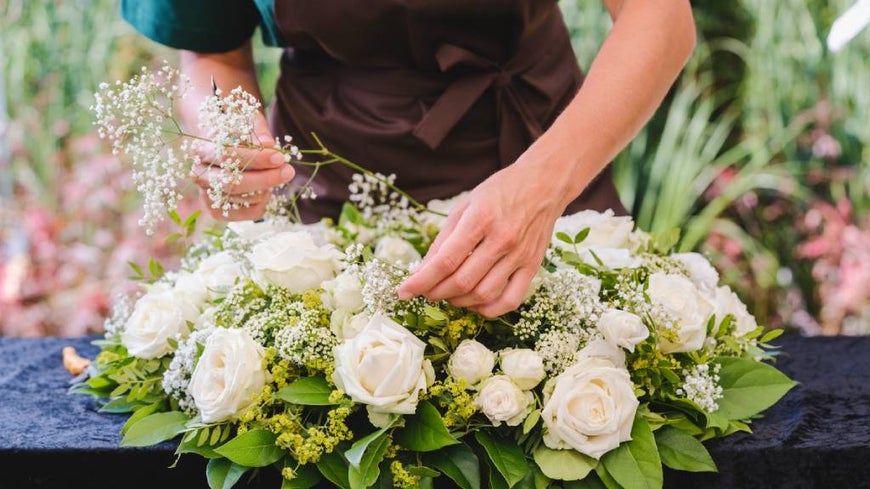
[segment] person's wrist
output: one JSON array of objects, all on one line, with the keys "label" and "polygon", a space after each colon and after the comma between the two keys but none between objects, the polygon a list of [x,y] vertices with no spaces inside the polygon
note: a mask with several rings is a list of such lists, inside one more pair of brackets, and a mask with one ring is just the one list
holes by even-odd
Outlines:
[{"label": "person's wrist", "polygon": [[547,138],[545,134],[523,154],[516,164],[524,167],[533,175],[537,175],[536,180],[540,181],[542,188],[538,189],[538,193],[547,204],[557,210],[557,216],[562,214],[569,204],[576,199],[592,179],[584,171],[582,158],[576,149],[567,144],[559,144]]}]

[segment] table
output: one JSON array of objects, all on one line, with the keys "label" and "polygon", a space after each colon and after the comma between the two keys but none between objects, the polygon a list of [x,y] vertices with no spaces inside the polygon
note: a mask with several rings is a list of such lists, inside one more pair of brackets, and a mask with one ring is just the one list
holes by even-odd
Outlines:
[{"label": "table", "polygon": [[[665,473],[666,488],[870,488],[870,338],[814,338],[784,337],[778,340],[783,352],[777,366],[801,384],[753,424],[754,435],[740,433],[707,444],[721,472],[716,474]],[[94,338],[71,339],[57,338],[31,339],[0,338],[0,489],[49,488],[79,489],[121,487],[206,487],[203,461],[194,456],[183,456],[175,468],[166,468],[175,461],[173,443],[144,448],[119,448],[120,430],[127,416],[97,413],[97,404],[89,397],[65,395],[71,378],[61,365],[61,348],[71,344],[84,356],[92,356],[99,350],[88,343]],[[281,487],[277,475],[270,470],[248,487]]]}]

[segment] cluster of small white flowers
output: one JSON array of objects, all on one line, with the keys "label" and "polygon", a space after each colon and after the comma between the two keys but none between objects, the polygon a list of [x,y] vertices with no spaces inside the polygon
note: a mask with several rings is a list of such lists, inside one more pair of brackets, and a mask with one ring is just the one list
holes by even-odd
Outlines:
[{"label": "cluster of small white flowers", "polygon": [[348,188],[350,192],[349,200],[359,208],[366,221],[376,226],[375,235],[381,235],[390,230],[406,228],[413,228],[419,220],[419,213],[409,202],[406,197],[390,189],[389,185],[393,185],[396,179],[395,175],[386,176],[379,173],[371,175],[357,173],[353,175],[353,179]]},{"label": "cluster of small white flowers", "polygon": [[719,383],[720,379],[719,375],[720,365],[716,363],[711,370],[709,364],[698,364],[689,369],[683,371],[684,381],[680,388],[676,391],[677,395],[694,402],[706,412],[710,413],[715,412],[718,408],[717,400],[723,397],[723,390]]},{"label": "cluster of small white flowers", "polygon": [[361,274],[365,279],[362,290],[363,300],[367,314],[372,315],[381,313],[386,314],[393,312],[398,303],[397,289],[406,273],[394,266],[378,259],[374,258],[364,264]]},{"label": "cluster of small white flowers", "polygon": [[145,226],[147,234],[152,234],[154,224],[165,219],[167,209],[174,209],[181,198],[179,183],[187,177],[191,167],[200,161],[189,142],[182,143],[180,147],[173,146],[172,134],[180,135],[181,130],[173,115],[173,105],[185,96],[190,88],[190,81],[166,63],[155,73],[143,67],[140,73],[125,83],[118,81],[113,84],[101,83],[95,97],[95,104],[89,108],[95,114],[99,137],[111,140],[113,154],[123,154],[130,159],[133,167],[132,179],[144,198],[144,214],[139,224]]},{"label": "cluster of small white flowers", "polygon": [[180,409],[192,416],[196,414],[196,408],[189,388],[190,382],[197,358],[198,345],[203,345],[214,329],[213,324],[208,327],[193,332],[185,339],[180,341],[169,366],[163,375],[162,386],[164,392],[178,402]]},{"label": "cluster of small white flowers", "polygon": [[119,337],[131,315],[133,313],[135,302],[134,298],[126,294],[118,294],[113,301],[112,315],[105,319],[104,323],[105,337],[110,338]]},{"label": "cluster of small white flowers", "polygon": [[648,269],[650,274],[658,272],[669,274],[680,274],[689,277],[686,267],[681,264],[672,258],[651,253],[645,253],[640,255],[642,262],[644,268]]},{"label": "cluster of small white flowers", "polygon": [[[224,98],[220,89],[216,89],[214,96],[205,98],[199,108],[199,119],[198,124],[206,140],[198,140],[194,142],[195,149],[210,155],[212,164],[217,164],[222,171],[214,173],[210,180],[210,187],[207,192],[214,208],[220,208],[226,217],[230,209],[237,209],[247,203],[231,202],[228,198],[228,188],[240,182],[244,171],[251,161],[241,158],[238,148],[260,148],[261,144],[254,131],[254,121],[260,110],[261,104],[257,98],[240,87],[235,87]],[[289,163],[300,154],[298,148],[292,144],[292,138],[286,135],[284,144],[276,137],[275,148],[285,151],[285,161]]]},{"label": "cluster of small white flowers", "polygon": [[576,362],[576,357],[581,345],[587,341],[580,333],[557,330],[551,330],[541,334],[535,345],[535,350],[542,359],[545,371],[552,376],[557,375]]},{"label": "cluster of small white flowers", "polygon": [[275,333],[274,343],[280,357],[287,360],[296,365],[301,366],[315,362],[326,364],[333,364],[333,350],[339,343],[338,338],[326,327],[321,326],[319,321],[320,311],[307,308],[293,323],[286,325]]},{"label": "cluster of small white flowers", "polygon": [[634,273],[624,274],[618,275],[614,285],[615,295],[612,305],[615,309],[620,309],[631,312],[636,315],[643,317],[647,315],[651,312],[652,305],[646,300],[643,283],[636,279]]},{"label": "cluster of small white flowers", "polygon": [[533,339],[542,333],[554,329],[565,331],[586,337],[594,327],[600,315],[606,309],[599,296],[601,282],[597,279],[580,273],[573,269],[561,269],[544,277],[538,290],[530,301],[530,306],[521,310],[521,318],[514,328],[514,335],[525,341]]}]

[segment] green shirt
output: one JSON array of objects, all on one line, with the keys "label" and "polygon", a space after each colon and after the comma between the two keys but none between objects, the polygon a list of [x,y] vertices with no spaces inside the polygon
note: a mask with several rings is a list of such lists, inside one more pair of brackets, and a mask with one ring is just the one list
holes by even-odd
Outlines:
[{"label": "green shirt", "polygon": [[157,42],[174,48],[202,52],[224,52],[237,48],[250,38],[258,24],[262,27],[263,41],[268,45],[277,46],[283,45],[275,20],[272,0],[122,0],[122,17],[144,35]]}]

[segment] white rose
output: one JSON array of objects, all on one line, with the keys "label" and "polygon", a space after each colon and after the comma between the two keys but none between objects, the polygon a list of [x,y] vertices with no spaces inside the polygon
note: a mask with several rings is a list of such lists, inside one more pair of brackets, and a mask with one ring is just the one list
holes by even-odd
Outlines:
[{"label": "white rose", "polygon": [[249,407],[261,392],[267,380],[267,375],[263,367],[263,354],[261,346],[252,339],[247,331],[240,329],[216,328],[209,336],[205,343],[203,351],[191,377],[190,388],[191,395],[204,423],[214,423],[234,418]]},{"label": "white rose", "polygon": [[332,278],[340,267],[340,260],[343,255],[331,244],[318,246],[308,232],[300,231],[298,232],[283,232],[272,235],[254,246],[248,256],[254,269],[254,277],[261,285],[267,283],[285,287],[295,294],[319,287],[323,282]]},{"label": "white rose", "polygon": [[405,328],[384,315],[379,314],[374,316],[358,335],[342,343],[334,349],[335,369],[332,378],[336,385],[345,392],[356,402],[366,404],[370,413],[386,413],[411,414],[416,411],[419,393],[426,390],[434,379],[434,371],[429,361],[424,358],[425,344]]},{"label": "white rose", "polygon": [[143,296],[137,302],[121,333],[121,342],[127,349],[129,354],[136,357],[145,359],[158,358],[173,350],[167,340],[183,338],[189,331],[187,321],[195,321],[198,315],[198,311],[190,302],[178,299],[172,289],[155,289]]},{"label": "white rose", "polygon": [[208,299],[209,295],[207,287],[201,276],[195,273],[180,273],[176,275],[172,289],[177,301],[187,302],[192,308],[201,308]]},{"label": "white rose", "polygon": [[597,326],[606,341],[615,346],[621,347],[631,352],[634,352],[635,346],[645,340],[649,335],[649,331],[642,321],[637,315],[624,311],[616,309],[610,309],[603,314],[599,320]]},{"label": "white rose", "polygon": [[470,387],[490,376],[495,365],[495,354],[484,345],[474,340],[466,339],[461,342],[453,353],[448,361],[447,369],[449,374],[453,377],[459,379],[464,379]]},{"label": "white rose", "polygon": [[299,226],[286,219],[275,218],[273,219],[266,219],[262,221],[236,221],[228,223],[227,226],[230,230],[243,239],[251,241],[259,241],[273,235],[278,233],[297,230]]},{"label": "white rose", "polygon": [[688,253],[680,253],[671,255],[672,258],[685,267],[689,274],[690,279],[702,293],[711,294],[716,290],[719,280],[719,275],[717,271],[705,257],[698,253],[690,252]]},{"label": "white rose", "polygon": [[406,266],[420,261],[422,257],[412,244],[405,240],[390,236],[384,236],[377,242],[374,252],[374,256],[381,260],[395,265]]},{"label": "white rose", "polygon": [[608,360],[597,358],[588,358],[580,361],[551,381],[552,392],[545,397],[542,416],[546,429],[543,439],[546,446],[553,449],[572,449],[597,459],[623,442],[631,439],[630,433],[639,402],[634,394],[634,387],[626,369],[618,367]]},{"label": "white rose", "polygon": [[626,248],[596,247],[581,250],[580,257],[584,263],[597,267],[602,265],[606,268],[612,270],[638,267],[642,263],[640,259],[632,254],[630,250]]},{"label": "white rose", "polygon": [[604,359],[610,361],[612,364],[623,367],[625,366],[625,355],[624,351],[610,342],[602,338],[597,338],[587,343],[582,349],[577,352],[576,357],[578,361],[590,358]]},{"label": "white rose", "polygon": [[208,300],[214,300],[225,296],[234,285],[239,278],[244,276],[244,271],[239,259],[227,251],[223,251],[214,254],[203,260],[198,266],[195,273],[202,281],[205,287]]},{"label": "white rose", "polygon": [[353,338],[358,335],[371,319],[369,315],[364,312],[356,314],[343,309],[337,309],[331,313],[330,320],[330,324],[331,330],[339,340],[345,340]]},{"label": "white rose", "polygon": [[442,214],[442,215],[435,214],[431,212],[427,212],[421,213],[422,225],[432,225],[439,229],[442,227],[446,217],[459,202],[466,198],[469,192],[465,191],[449,199],[436,199],[430,200],[427,204],[427,208],[432,211]]},{"label": "white rose", "polygon": [[497,427],[504,423],[510,426],[517,426],[529,415],[534,405],[534,398],[531,392],[523,390],[518,386],[506,375],[496,375],[484,381],[475,399],[475,403],[487,417],[493,425]]},{"label": "white rose", "polygon": [[504,349],[499,352],[499,362],[502,372],[510,378],[520,389],[527,390],[531,389],[538,385],[546,376],[542,358],[535,351],[528,349]]},{"label": "white rose", "polygon": [[322,286],[326,292],[326,300],[323,301],[329,308],[340,309],[350,312],[357,312],[363,308],[362,284],[359,275],[355,273],[345,271],[331,280],[325,281]]},{"label": "white rose", "polygon": [[591,229],[585,240],[578,245],[580,249],[593,247],[600,248],[624,248],[630,244],[630,237],[634,224],[630,216],[614,216],[613,210],[609,209],[602,213],[591,210],[584,210],[572,215],[560,217],[555,224],[553,238],[553,244],[566,249],[568,245],[555,238],[556,233],[563,232],[572,238],[580,231],[586,228]]},{"label": "white rose", "polygon": [[715,309],[716,320],[719,324],[726,316],[730,314],[734,316],[735,336],[741,337],[756,329],[758,325],[754,316],[749,313],[746,306],[729,286],[721,286],[716,289],[714,304]]},{"label": "white rose", "polygon": [[[706,338],[707,323],[713,311],[711,306],[706,299],[702,297],[697,288],[690,280],[680,275],[657,272],[650,275],[647,293],[653,303],[660,306],[675,319],[675,328],[676,338],[673,342],[663,338],[659,345],[662,352],[667,353],[696,351],[702,347]],[[672,325],[661,324],[658,328],[668,328]],[[659,332],[666,333],[664,329]]]}]

